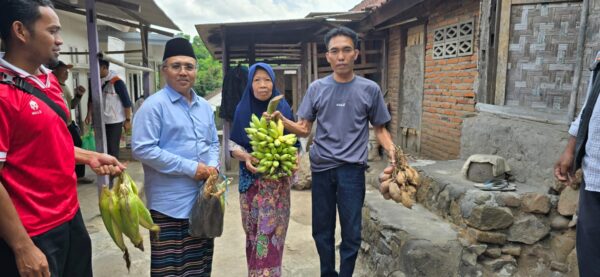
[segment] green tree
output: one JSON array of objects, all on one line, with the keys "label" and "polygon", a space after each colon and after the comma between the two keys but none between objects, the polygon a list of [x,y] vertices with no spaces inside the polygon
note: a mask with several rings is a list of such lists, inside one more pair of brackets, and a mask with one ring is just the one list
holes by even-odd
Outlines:
[{"label": "green tree", "polygon": [[198,35],[190,39],[190,35],[184,34],[178,34],[181,36],[191,41],[198,63],[196,82],[193,89],[202,97],[216,89],[221,88],[223,76],[222,71],[222,66],[220,61],[214,59]]}]

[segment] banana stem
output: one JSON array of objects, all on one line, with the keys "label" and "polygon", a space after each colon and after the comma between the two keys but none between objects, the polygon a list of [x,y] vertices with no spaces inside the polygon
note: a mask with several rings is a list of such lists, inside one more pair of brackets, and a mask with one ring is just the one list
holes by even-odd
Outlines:
[{"label": "banana stem", "polygon": [[269,102],[268,106],[267,111],[268,114],[272,114],[276,109],[280,101],[283,97],[283,95],[279,95],[274,97],[269,101]]}]

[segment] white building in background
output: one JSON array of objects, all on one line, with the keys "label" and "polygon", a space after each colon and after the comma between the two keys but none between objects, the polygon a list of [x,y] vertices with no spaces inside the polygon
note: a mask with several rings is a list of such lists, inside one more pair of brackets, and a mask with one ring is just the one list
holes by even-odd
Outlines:
[{"label": "white building in background", "polygon": [[[88,46],[86,21],[84,16],[68,12],[57,10],[62,26],[61,34],[64,42],[60,51],[67,54],[60,55],[59,59],[67,64],[73,64],[74,66],[67,84],[71,89],[79,85],[84,86],[87,91],[82,100],[76,116],[77,120],[83,120],[87,112],[87,103],[89,95],[89,55],[68,54],[70,52],[88,52]],[[109,22],[98,20],[98,37],[101,51],[141,50],[141,35],[137,29]],[[150,78],[150,93],[153,93],[162,87],[162,78],[160,78],[160,66],[165,44],[170,37],[150,32],[148,40],[149,46],[148,50],[149,68],[155,69]],[[142,71],[127,69],[112,63],[110,68],[118,73],[121,78],[127,85],[132,103],[143,96],[142,77]],[[123,54],[110,54],[111,57],[129,64],[142,66],[142,52]]]}]

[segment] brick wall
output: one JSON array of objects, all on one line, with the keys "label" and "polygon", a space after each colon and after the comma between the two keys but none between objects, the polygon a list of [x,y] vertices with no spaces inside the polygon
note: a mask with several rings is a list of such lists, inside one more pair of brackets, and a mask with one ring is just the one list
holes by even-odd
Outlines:
[{"label": "brick wall", "polygon": [[389,30],[388,51],[388,56],[387,89],[388,89],[386,102],[390,104],[390,111],[392,118],[390,126],[390,133],[395,142],[398,143],[397,137],[399,125],[399,119],[398,112],[400,91],[401,61],[402,60],[401,53],[401,31],[400,27],[394,27]]},{"label": "brick wall", "polygon": [[435,159],[454,159],[459,157],[460,147],[461,128],[464,115],[475,112],[475,83],[478,76],[477,68],[478,32],[474,31],[474,38],[473,55],[462,57],[433,60],[433,33],[435,29],[467,20],[473,19],[475,24],[474,30],[478,29],[479,1],[468,0],[470,1],[449,1],[437,7],[431,14],[427,27],[424,85],[423,112],[422,118],[421,155]]}]

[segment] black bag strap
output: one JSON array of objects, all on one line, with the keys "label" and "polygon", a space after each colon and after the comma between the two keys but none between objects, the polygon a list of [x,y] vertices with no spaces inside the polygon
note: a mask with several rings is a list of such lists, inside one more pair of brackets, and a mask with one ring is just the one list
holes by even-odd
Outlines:
[{"label": "black bag strap", "polygon": [[60,116],[67,125],[67,118],[66,114],[63,109],[61,109],[59,105],[53,101],[45,94],[35,87],[27,82],[23,79],[5,72],[0,72],[0,83],[11,85],[24,92],[32,95],[43,101],[46,104]]}]

